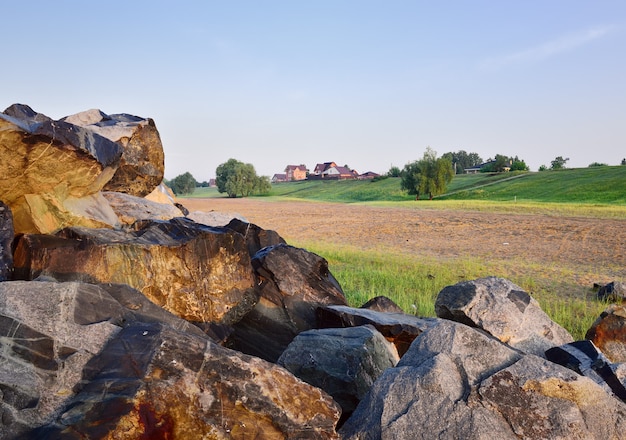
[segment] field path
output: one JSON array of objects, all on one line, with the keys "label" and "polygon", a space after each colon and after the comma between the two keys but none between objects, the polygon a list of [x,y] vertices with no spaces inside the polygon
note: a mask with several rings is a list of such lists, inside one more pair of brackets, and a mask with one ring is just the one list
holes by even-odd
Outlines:
[{"label": "field path", "polygon": [[252,223],[278,232],[289,243],[312,243],[347,246],[364,250],[391,251],[397,254],[408,254],[439,258],[475,257],[486,260],[520,259],[547,267],[555,266],[571,268],[584,267],[586,273],[597,273],[600,282],[604,282],[603,277],[615,276],[626,280],[626,220],[581,218],[541,215],[528,215],[449,210],[438,210],[367,206],[350,204],[290,201],[267,201],[256,198],[215,198],[197,199],[193,198],[180,200],[191,211],[213,211],[239,213]]}]

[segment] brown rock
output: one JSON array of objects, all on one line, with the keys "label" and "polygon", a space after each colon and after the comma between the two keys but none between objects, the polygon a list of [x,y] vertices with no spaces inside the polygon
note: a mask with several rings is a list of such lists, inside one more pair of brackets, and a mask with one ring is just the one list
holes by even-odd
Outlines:
[{"label": "brown rock", "polygon": [[16,233],[51,232],[62,227],[78,223],[67,223],[81,216],[70,212],[63,204],[69,197],[78,199],[97,193],[111,178],[119,165],[122,151],[119,145],[94,133],[63,121],[54,121],[35,112],[27,106],[13,105],[0,114],[0,158],[0,176],[0,192],[5,203],[12,208],[15,222],[14,226]]},{"label": "brown rock", "polygon": [[405,313],[395,302],[388,298],[384,296],[378,296],[371,299],[361,306],[362,309],[367,309],[380,312],[395,313]]},{"label": "brown rock", "polygon": [[316,309],[320,306],[332,304],[346,305],[346,301],[340,286],[328,269],[327,261],[321,257],[305,250],[282,244],[265,248],[256,254],[252,262],[260,281],[258,288],[261,296],[258,303],[251,312],[235,325],[235,331],[230,341],[233,347],[245,353],[257,356],[274,363],[296,335],[303,331],[316,328]]},{"label": "brown rock", "polygon": [[592,341],[609,360],[616,363],[622,363],[626,362],[626,306],[623,305],[611,304],[606,310],[602,312],[599,318],[595,321],[587,332],[585,338]]},{"label": "brown rock", "polygon": [[33,279],[39,276],[49,276],[62,281],[74,280],[87,282],[127,284],[139,290],[153,302],[178,316],[193,322],[209,322],[230,324],[240,319],[256,302],[255,279],[243,236],[230,230],[207,227],[179,217],[167,222],[149,221],[137,224],[135,231],[77,228],[66,229],[53,236],[28,234],[21,237],[15,250],[15,274],[18,279]]},{"label": "brown rock", "polygon": [[266,230],[254,224],[234,218],[225,226],[228,229],[238,232],[245,238],[247,247],[250,255],[252,257],[260,250],[266,247],[281,244],[286,244],[285,240],[276,232],[271,230]]},{"label": "brown rock", "polygon": [[63,118],[62,120],[87,129],[115,142],[122,146],[123,152],[120,165],[115,174],[105,186],[103,190],[125,193],[140,197],[150,194],[163,180],[164,166],[164,153],[159,133],[153,120],[126,114],[119,114],[109,115],[94,109]]},{"label": "brown rock", "polygon": [[216,345],[204,338],[176,331],[171,328],[153,324],[139,324],[123,329],[85,369],[85,384],[77,396],[68,403],[66,409],[56,421],[31,433],[32,438],[109,438],[113,439],[166,438],[178,439],[197,438],[321,439],[338,439],[335,429],[340,413],[339,407],[327,394],[297,379],[284,369],[256,358],[232,351]]}]

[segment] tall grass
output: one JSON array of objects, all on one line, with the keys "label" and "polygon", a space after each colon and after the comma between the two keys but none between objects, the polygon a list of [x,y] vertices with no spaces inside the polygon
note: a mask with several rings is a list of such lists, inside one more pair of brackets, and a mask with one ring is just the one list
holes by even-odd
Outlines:
[{"label": "tall grass", "polygon": [[[358,307],[374,297],[383,295],[391,299],[407,313],[425,317],[435,316],[434,306],[437,295],[444,287],[463,281],[489,276],[497,276],[509,279],[532,295],[551,318],[569,331],[575,339],[583,339],[587,330],[607,305],[592,298],[591,292],[582,292],[567,268],[547,277],[541,273],[546,268],[530,265],[520,268],[521,262],[482,261],[475,258],[437,259],[425,259],[410,255],[391,254],[387,252],[367,251],[346,247],[329,246],[318,243],[301,242],[292,244],[307,249],[327,259],[331,271],[342,287],[350,306]],[[556,292],[570,291],[571,295],[559,296]]]}]

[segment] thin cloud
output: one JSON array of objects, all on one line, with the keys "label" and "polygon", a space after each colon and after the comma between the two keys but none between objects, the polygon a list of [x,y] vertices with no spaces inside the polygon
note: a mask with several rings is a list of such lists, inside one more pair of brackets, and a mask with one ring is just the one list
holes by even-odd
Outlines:
[{"label": "thin cloud", "polygon": [[591,42],[604,37],[615,30],[615,26],[605,26],[586,30],[573,34],[564,35],[554,40],[520,51],[507,55],[488,59],[481,63],[481,68],[485,70],[492,70],[508,66],[526,64],[538,62],[566,52],[572,51]]}]

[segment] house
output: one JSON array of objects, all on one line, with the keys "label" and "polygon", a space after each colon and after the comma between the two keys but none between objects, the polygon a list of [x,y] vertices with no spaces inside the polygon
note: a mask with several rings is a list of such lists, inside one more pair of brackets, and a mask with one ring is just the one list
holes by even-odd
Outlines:
[{"label": "house", "polygon": [[274,183],[287,182],[287,175],[285,174],[274,174],[274,175],[271,180],[271,183]]},{"label": "house", "polygon": [[337,166],[335,162],[328,162],[324,163],[318,163],[315,168],[313,172],[313,175],[318,176],[322,176],[329,168]]},{"label": "house", "polygon": [[299,165],[288,165],[285,170],[286,181],[295,181],[304,180],[307,178],[308,170],[304,164]]},{"label": "house", "polygon": [[353,179],[357,178],[358,174],[357,172],[347,167],[341,166],[331,166],[322,173],[322,177],[327,178],[343,180],[346,179]]},{"label": "house", "polygon": [[368,172],[361,174],[357,177],[360,180],[375,179],[373,178],[380,177],[380,175],[379,174],[369,171]]}]

